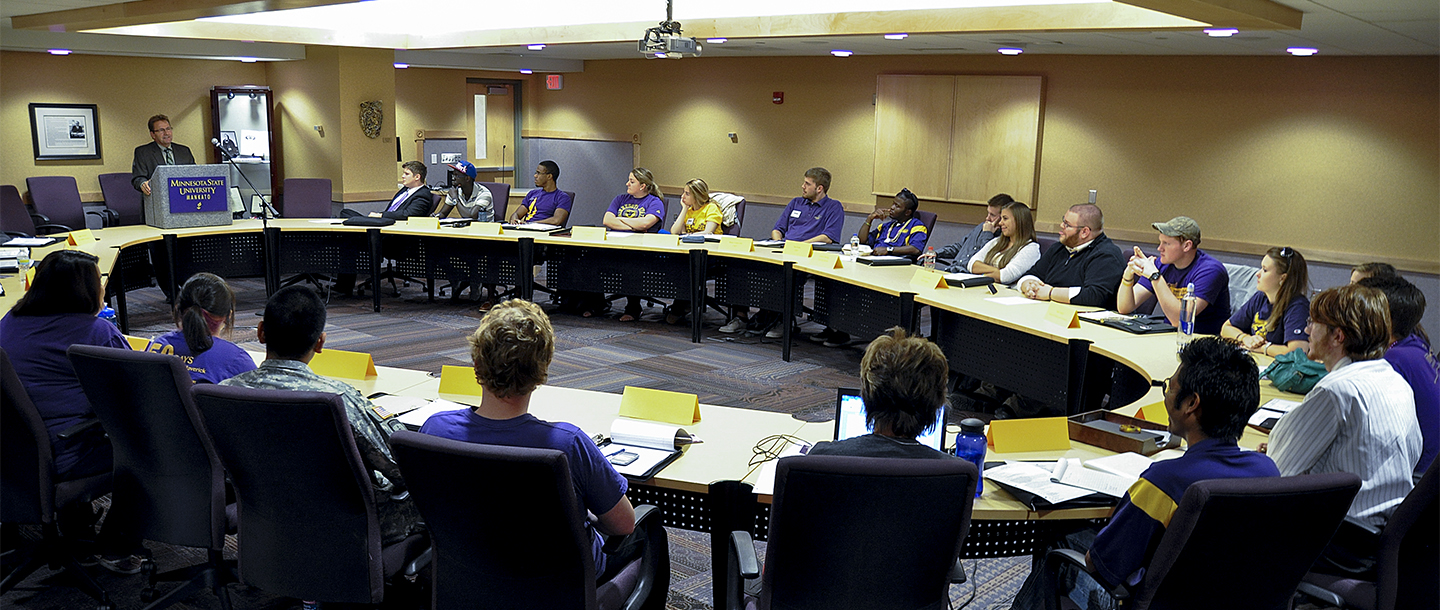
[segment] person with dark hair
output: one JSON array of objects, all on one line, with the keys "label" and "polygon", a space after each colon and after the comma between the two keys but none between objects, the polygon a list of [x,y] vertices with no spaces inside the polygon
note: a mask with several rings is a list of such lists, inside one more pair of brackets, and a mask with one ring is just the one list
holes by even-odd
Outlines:
[{"label": "person with dark hair", "polygon": [[538,164],[534,176],[534,188],[525,195],[520,204],[512,209],[506,222],[513,223],[535,223],[565,226],[574,203],[569,194],[558,189],[557,181],[560,176],[560,169],[554,161],[546,160]]},{"label": "person with dark hair", "polygon": [[[47,429],[52,450],[56,481],[68,481],[108,472],[114,467],[111,445],[102,428],[94,425],[64,439],[59,435],[95,416],[66,352],[71,345],[90,345],[129,349],[127,341],[114,325],[95,316],[104,305],[101,278],[96,256],[79,251],[57,250],[47,255],[38,265],[32,286],[0,321],[0,347],[8,353],[14,369]],[[140,571],[140,558],[133,554],[141,548],[128,518],[108,518],[97,542],[103,567],[120,574],[134,574]],[[61,533],[67,537],[90,539],[85,532],[98,520],[88,504],[77,503],[60,515]]]},{"label": "person with dark hair", "polygon": [[1146,256],[1137,245],[1123,274],[1117,297],[1117,312],[1127,315],[1154,296],[1161,312],[1172,325],[1179,327],[1182,301],[1187,295],[1189,286],[1194,285],[1195,309],[1195,334],[1217,335],[1230,315],[1229,277],[1223,263],[1199,249],[1201,231],[1198,223],[1189,217],[1178,216],[1166,222],[1156,222],[1151,224],[1159,233],[1158,258]]},{"label": "person with dark hair", "polygon": [[1095,204],[1078,204],[1070,207],[1062,217],[1059,230],[1059,240],[1043,253],[1029,274],[1019,280],[1018,287],[1021,293],[1028,298],[1112,309],[1116,308],[1116,293],[1126,266],[1126,261],[1118,246],[1103,233],[1103,212]]},{"label": "person with dark hair", "polygon": [[383,544],[395,543],[421,530],[418,512],[405,489],[403,478],[393,459],[388,440],[391,433],[404,427],[394,418],[383,420],[376,414],[373,404],[351,385],[319,376],[307,364],[324,349],[326,314],[324,301],[309,286],[295,285],[279,290],[271,296],[265,307],[263,318],[257,329],[258,340],[266,346],[266,359],[256,369],[222,381],[220,385],[260,389],[320,392],[340,395],[362,462],[370,470]]},{"label": "person with dark hair", "polygon": [[[907,188],[901,190],[894,198],[890,207],[874,211],[863,222],[858,236],[861,244],[872,246],[873,255],[907,256],[913,259],[924,251],[928,238],[928,228],[915,216],[919,203],[918,198]],[[879,228],[872,229],[872,225],[875,221],[884,219]]]},{"label": "person with dark hair", "polygon": [[[1168,432],[1184,439],[1188,447],[1180,458],[1158,461],[1145,470],[1121,500],[1109,523],[1101,531],[1085,530],[1067,537],[1065,546],[1086,552],[1086,564],[1100,578],[1098,583],[1087,574],[1062,574],[1061,585],[1083,609],[1090,591],[1099,588],[1108,590],[1119,584],[1137,585],[1173,514],[1189,486],[1198,480],[1280,476],[1276,463],[1261,453],[1243,450],[1237,444],[1248,420],[1259,407],[1259,371],[1253,359],[1233,340],[1201,336],[1182,349],[1178,369],[1164,384],[1164,405],[1168,418]],[[1042,608],[1044,596],[1039,575],[1033,571],[1011,608]]]},{"label": "person with dark hair", "polygon": [[1366,278],[1375,277],[1394,277],[1398,276],[1398,272],[1394,266],[1388,263],[1380,262],[1370,262],[1356,265],[1352,268],[1352,272],[1350,278],[1350,283],[1355,284]]},{"label": "person with dark hair", "polygon": [[1003,208],[1015,200],[1009,194],[1001,193],[989,198],[986,207],[986,215],[982,223],[978,224],[962,239],[937,250],[936,254],[939,261],[954,261],[950,263],[938,262],[936,268],[947,273],[968,272],[968,265],[973,256],[990,241],[1001,236],[999,222]]},{"label": "person with dark hair", "polygon": [[871,342],[862,358],[860,370],[861,392],[867,422],[874,432],[840,441],[817,443],[807,455],[836,455],[941,459],[960,459],[925,446],[916,440],[923,432],[943,424],[936,415],[945,403],[948,378],[948,363],[938,346],[922,337],[908,335],[902,328],[896,327]]},{"label": "person with dark hair", "polygon": [[495,222],[493,196],[487,187],[477,182],[478,170],[472,163],[464,160],[458,160],[448,165],[452,184],[434,215],[439,218],[447,218],[452,210],[458,210],[459,217],[468,218],[478,222]]},{"label": "person with dark hair", "polygon": [[132,165],[132,186],[146,196],[151,195],[150,179],[157,167],[161,165],[192,165],[196,163],[195,158],[188,147],[173,142],[173,130],[169,118],[161,113],[150,117],[146,124],[153,141],[135,148]]},{"label": "person with dark hair", "polygon": [[1317,382],[1301,403],[1281,418],[1272,429],[1266,450],[1285,476],[1346,471],[1360,476],[1363,484],[1347,515],[1368,526],[1381,527],[1413,487],[1412,475],[1424,445],[1417,418],[1413,394],[1405,380],[1382,358],[1392,338],[1388,300],[1380,290],[1360,285],[1347,285],[1319,292],[1310,305],[1308,358],[1324,364],[1328,373]]},{"label": "person with dark hair", "polygon": [[613,555],[604,552],[601,534],[624,536],[632,533],[635,525],[634,508],[626,496],[629,482],[618,473],[587,434],[570,423],[541,421],[528,411],[532,392],[546,381],[555,346],[555,335],[548,317],[538,305],[518,298],[497,305],[485,315],[469,340],[476,379],[484,391],[476,408],[437,413],[427,420],[419,432],[466,442],[507,446],[553,449],[565,453],[574,487],[583,507],[596,516],[595,521],[585,520],[593,535],[593,549],[597,580],[606,580],[609,573],[625,565],[630,554],[621,552]]},{"label": "person with dark hair", "polygon": [[1414,397],[1416,414],[1423,440],[1421,454],[1413,474],[1417,482],[1433,461],[1440,450],[1440,367],[1430,350],[1430,344],[1419,331],[1419,324],[1427,304],[1423,292],[1404,278],[1397,276],[1374,276],[1359,280],[1358,285],[1378,289],[1386,295],[1392,326],[1389,347],[1383,357],[1411,387]]},{"label": "person with dark hair", "polygon": [[[175,355],[183,361],[193,381],[214,384],[257,367],[249,354],[228,340],[234,328],[234,293],[223,279],[210,273],[198,273],[185,282],[173,307],[173,317],[178,328],[151,340],[145,349],[151,352]],[[216,336],[223,331],[227,338]]]},{"label": "person with dark hair", "polygon": [[425,164],[414,160],[403,162],[399,188],[386,209],[380,212],[371,212],[369,216],[398,220],[429,215],[434,205],[433,194],[425,183],[428,170]]},{"label": "person with dark hair", "polygon": [[1308,267],[1303,255],[1290,247],[1272,247],[1262,259],[1255,292],[1221,327],[1220,336],[1236,339],[1248,350],[1271,356],[1277,356],[1308,346],[1307,322],[1310,303],[1308,297]]}]

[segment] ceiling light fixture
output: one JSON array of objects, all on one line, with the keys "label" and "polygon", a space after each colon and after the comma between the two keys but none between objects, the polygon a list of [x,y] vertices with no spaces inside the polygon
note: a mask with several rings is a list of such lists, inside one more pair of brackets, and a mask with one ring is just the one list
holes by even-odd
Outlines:
[{"label": "ceiling light fixture", "polygon": [[548,45],[536,43],[538,44],[531,44],[527,45],[528,50],[537,51],[544,49]]},{"label": "ceiling light fixture", "polygon": [[893,33],[891,34],[885,34],[884,38],[888,40],[903,40],[908,37],[908,33]]},{"label": "ceiling light fixture", "polygon": [[406,69],[410,67],[408,63],[396,62],[393,65],[394,68],[399,69]]},{"label": "ceiling light fixture", "polygon": [[254,57],[241,57],[240,60],[243,63],[256,63],[258,60]]},{"label": "ceiling light fixture", "polygon": [[853,51],[845,50],[833,50],[830,52],[833,56],[840,57],[849,57],[853,55]]},{"label": "ceiling light fixture", "polygon": [[1318,49],[1307,47],[1290,47],[1285,50],[1293,56],[1310,56],[1318,53]]},{"label": "ceiling light fixture", "polygon": [[728,39],[723,37],[715,37],[713,38],[707,38],[706,41],[707,43],[716,44],[722,44],[728,41]]},{"label": "ceiling light fixture", "polygon": [[1240,31],[1235,28],[1209,28],[1202,31],[1210,37],[1215,37],[1219,38],[1230,37],[1238,33]]},{"label": "ceiling light fixture", "polygon": [[533,74],[533,70],[529,69],[521,69],[520,72],[522,74]]},{"label": "ceiling light fixture", "polygon": [[48,52],[49,54],[59,56],[64,56],[72,54],[72,50],[66,49],[49,49]]},{"label": "ceiling light fixture", "polygon": [[1001,55],[1014,56],[1022,54],[1024,50],[1020,48],[999,48],[998,51]]}]

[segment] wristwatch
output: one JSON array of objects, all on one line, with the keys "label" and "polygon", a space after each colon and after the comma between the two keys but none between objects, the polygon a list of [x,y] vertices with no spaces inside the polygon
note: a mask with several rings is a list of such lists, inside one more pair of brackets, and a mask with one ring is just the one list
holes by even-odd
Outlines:
[{"label": "wristwatch", "polygon": [[1158,270],[1146,277],[1152,282],[1157,281],[1162,275]]}]

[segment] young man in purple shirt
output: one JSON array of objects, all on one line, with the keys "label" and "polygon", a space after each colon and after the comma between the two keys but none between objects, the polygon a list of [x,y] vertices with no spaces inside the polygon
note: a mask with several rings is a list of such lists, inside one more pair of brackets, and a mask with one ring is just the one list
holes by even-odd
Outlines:
[{"label": "young man in purple shirt", "polygon": [[1406,380],[1413,392],[1417,418],[1423,442],[1420,458],[1413,472],[1413,479],[1418,482],[1440,451],[1440,367],[1430,350],[1430,344],[1417,329],[1426,307],[1425,297],[1418,287],[1398,276],[1374,276],[1359,280],[1358,285],[1379,289],[1387,297],[1391,319],[1391,344],[1382,357]]},{"label": "young man in purple shirt", "polygon": [[558,190],[557,181],[561,171],[554,161],[546,160],[538,164],[534,177],[534,183],[537,188],[530,190],[522,200],[522,203],[510,211],[507,222],[512,224],[531,223],[551,224],[557,226],[565,226],[573,204],[569,195],[563,191]]},{"label": "young man in purple shirt", "polygon": [[1159,267],[1155,257],[1146,257],[1137,246],[1124,272],[1117,296],[1117,312],[1129,314],[1153,296],[1169,323],[1178,327],[1182,299],[1187,295],[1188,285],[1194,284],[1196,301],[1195,333],[1217,335],[1230,314],[1229,276],[1223,264],[1197,248],[1202,238],[1200,227],[1192,218],[1178,216],[1167,222],[1151,224],[1160,234],[1158,247]]},{"label": "young man in purple shirt", "polygon": [[476,377],[484,391],[478,408],[438,413],[426,421],[420,432],[462,441],[506,446],[554,449],[566,454],[575,490],[582,505],[597,518],[586,526],[592,530],[596,577],[603,580],[608,562],[613,569],[628,563],[629,557],[606,555],[601,534],[625,536],[635,531],[634,508],[626,496],[628,481],[614,469],[590,437],[573,424],[540,420],[528,412],[532,392],[548,378],[548,368],[554,353],[554,331],[546,314],[536,304],[517,298],[491,308],[469,340]]},{"label": "young man in purple shirt", "polygon": [[832,175],[825,168],[815,167],[805,172],[802,184],[802,196],[792,199],[785,208],[772,229],[771,238],[776,240],[805,241],[819,243],[839,243],[844,219],[844,210],[841,202],[827,197]]}]

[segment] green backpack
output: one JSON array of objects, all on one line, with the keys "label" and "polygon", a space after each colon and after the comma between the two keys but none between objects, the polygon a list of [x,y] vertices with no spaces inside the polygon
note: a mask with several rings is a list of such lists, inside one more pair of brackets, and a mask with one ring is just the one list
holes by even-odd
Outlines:
[{"label": "green backpack", "polygon": [[1320,379],[1326,375],[1327,371],[1323,364],[1309,360],[1302,349],[1296,349],[1276,357],[1273,363],[1262,372],[1261,376],[1270,379],[1275,387],[1283,391],[1301,394],[1307,394]]}]

